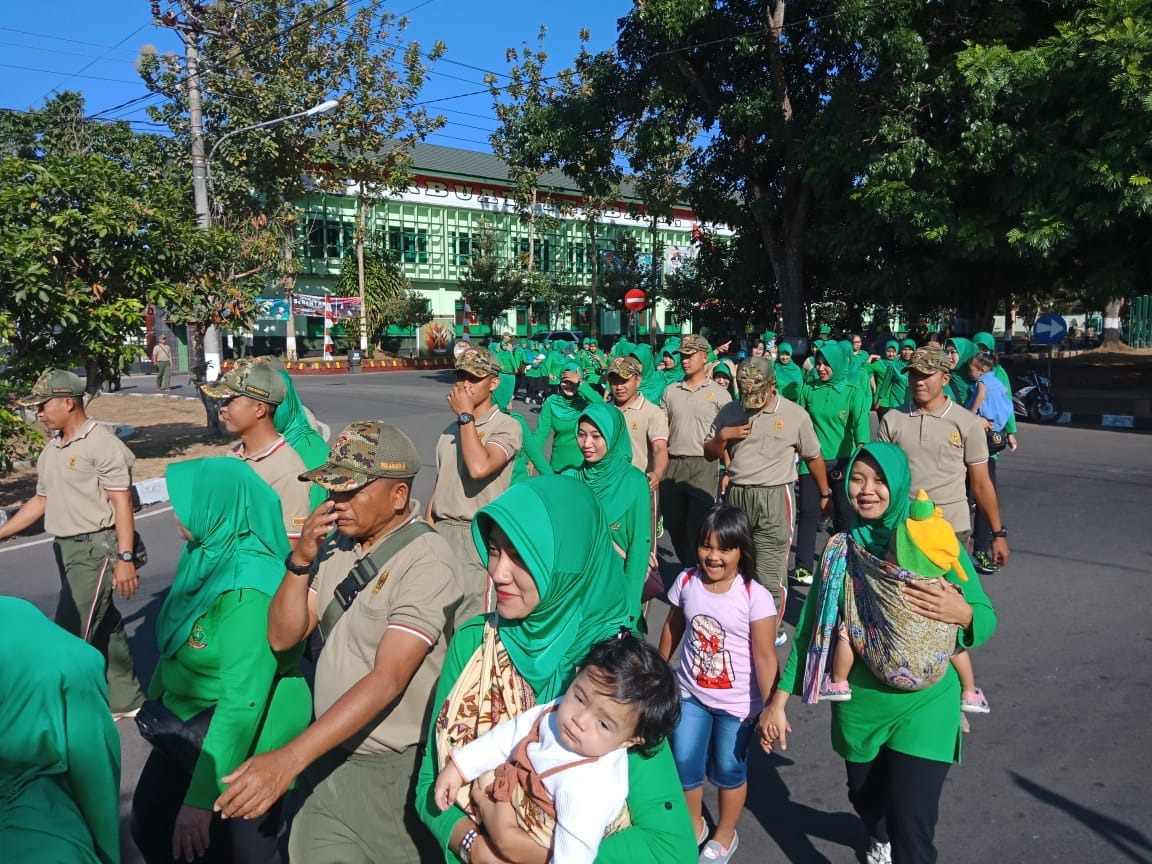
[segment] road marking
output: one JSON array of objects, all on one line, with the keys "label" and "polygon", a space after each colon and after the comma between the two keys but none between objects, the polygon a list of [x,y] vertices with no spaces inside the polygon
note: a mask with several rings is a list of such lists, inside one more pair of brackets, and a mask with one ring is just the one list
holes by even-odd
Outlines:
[{"label": "road marking", "polygon": [[[0,554],[28,548],[47,543],[53,542],[55,538],[51,537],[47,537],[26,542],[13,546],[0,546]],[[173,509],[170,505],[161,509],[153,510],[139,515],[135,517],[135,521],[168,512]]]}]

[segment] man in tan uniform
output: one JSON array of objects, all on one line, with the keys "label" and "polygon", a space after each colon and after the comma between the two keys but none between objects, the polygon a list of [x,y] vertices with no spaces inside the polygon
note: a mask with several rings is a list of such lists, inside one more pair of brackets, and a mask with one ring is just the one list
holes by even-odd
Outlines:
[{"label": "man in tan uniform", "polygon": [[669,467],[660,485],[660,507],[677,555],[683,566],[691,566],[697,562],[697,535],[707,513],[714,503],[717,491],[718,473],[716,465],[704,458],[704,446],[711,436],[711,430],[718,411],[732,400],[727,391],[708,377],[707,362],[710,346],[706,339],[696,334],[690,334],[682,338],[679,350],[681,366],[685,374],[684,381],[669,384],[662,395],[661,406],[669,421]]},{"label": "man in tan uniform", "polygon": [[907,456],[911,472],[910,494],[914,496],[923,488],[940,509],[963,543],[967,541],[971,528],[965,481],[969,483],[978,507],[984,512],[993,528],[992,558],[999,567],[1006,564],[1010,555],[1006,531],[1001,520],[996,493],[988,472],[988,453],[985,427],[978,417],[951,400],[945,391],[952,371],[943,349],[937,347],[925,347],[917,350],[908,366],[910,404],[887,412],[879,425],[878,440],[896,443]]},{"label": "man in tan uniform", "polygon": [[23,407],[36,407],[38,418],[52,435],[37,461],[38,481],[36,493],[0,530],[0,541],[20,533],[43,517],[46,532],[55,535],[54,552],[62,583],[55,619],[62,628],[92,644],[105,656],[111,710],[116,719],[134,715],[144,700],[129,648],[122,618],[113,601],[113,590],[127,600],[138,588],[131,495],[133,455],[107,427],[87,417],[84,406],[85,381],[68,371],[52,370],[41,374],[28,397],[18,400]]},{"label": "man in tan uniform", "polygon": [[251,758],[225,779],[228,787],[216,804],[226,816],[254,818],[267,811],[299,775],[304,801],[294,820],[289,843],[290,860],[299,864],[343,864],[356,861],[418,862],[434,860],[439,851],[429,831],[419,822],[412,804],[416,771],[426,734],[433,695],[461,597],[456,559],[444,540],[421,519],[419,505],[409,496],[412,482],[421,465],[415,446],[402,431],[378,421],[357,421],[340,433],[325,464],[303,476],[333,493],[310,516],[286,565],[288,571],[270,606],[268,636],[272,650],[291,650],[318,627],[324,638],[315,677],[315,723],[284,747]]},{"label": "man in tan uniform", "polygon": [[205,393],[220,400],[220,415],[227,431],[240,437],[240,443],[230,450],[232,455],[247,462],[260,477],[274,489],[280,498],[285,528],[290,542],[295,542],[310,511],[311,484],[300,479],[305,467],[299,455],[276,430],[274,420],[275,409],[285,399],[286,389],[283,379],[266,359],[243,361],[217,383],[201,385]]},{"label": "man in tan uniform", "polygon": [[656,491],[668,468],[668,446],[669,430],[667,417],[660,407],[650,402],[639,392],[642,370],[641,362],[630,355],[613,359],[608,368],[607,379],[613,403],[623,414],[632,447],[632,464],[647,474],[651,490]]},{"label": "man in tan uniform", "polygon": [[831,510],[831,493],[819,441],[807,411],[777,393],[774,363],[765,355],[742,360],[736,374],[741,401],[728,403],[717,414],[704,452],[710,461],[729,455],[726,503],[744,510],[751,524],[756,554],[756,580],[772,593],[777,609],[777,646],[787,640],[782,625],[787,596],[786,584],[787,564],[792,537],[797,458],[804,460],[816,481],[824,513]]},{"label": "man in tan uniform", "polygon": [[152,360],[157,368],[156,391],[171,391],[170,377],[173,355],[170,347],[167,343],[167,336],[160,336],[152,351]]},{"label": "man in tan uniform", "polygon": [[492,395],[499,382],[500,366],[493,354],[484,348],[469,348],[460,355],[455,364],[457,382],[447,396],[447,401],[458,418],[441,433],[436,450],[437,478],[428,509],[428,520],[448,543],[460,561],[464,599],[459,612],[460,620],[489,611],[490,579],[472,539],[471,521],[476,512],[509,488],[515,455],[523,445],[522,427],[493,403]]}]

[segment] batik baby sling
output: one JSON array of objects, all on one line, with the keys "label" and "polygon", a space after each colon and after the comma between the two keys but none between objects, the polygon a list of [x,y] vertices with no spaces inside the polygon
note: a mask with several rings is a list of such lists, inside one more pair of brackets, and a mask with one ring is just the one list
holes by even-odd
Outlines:
[{"label": "batik baby sling", "polygon": [[810,703],[818,702],[820,681],[836,638],[837,624],[842,612],[853,652],[872,672],[875,677],[894,689],[914,691],[924,689],[938,682],[945,673],[956,647],[957,626],[924,617],[907,605],[901,590],[901,584],[924,577],[874,556],[845,534],[837,534],[829,543],[821,563],[822,581],[811,645],[808,650],[803,687],[803,701]]}]

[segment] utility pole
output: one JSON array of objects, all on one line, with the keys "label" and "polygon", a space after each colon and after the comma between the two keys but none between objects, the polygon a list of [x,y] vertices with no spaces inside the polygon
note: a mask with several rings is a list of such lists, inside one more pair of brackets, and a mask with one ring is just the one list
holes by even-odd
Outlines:
[{"label": "utility pole", "polygon": [[[186,70],[185,79],[189,112],[190,140],[194,205],[199,227],[206,231],[211,228],[212,220],[208,191],[207,159],[205,154],[200,67],[199,40],[206,31],[200,15],[202,6],[190,0],[177,0],[183,18],[170,11],[161,13],[159,2],[154,0],[151,8],[155,24],[177,30],[184,45]],[[219,333],[215,326],[207,326],[201,339],[196,325],[189,330],[189,349],[193,374],[209,381],[215,380],[220,370],[221,356]]]}]

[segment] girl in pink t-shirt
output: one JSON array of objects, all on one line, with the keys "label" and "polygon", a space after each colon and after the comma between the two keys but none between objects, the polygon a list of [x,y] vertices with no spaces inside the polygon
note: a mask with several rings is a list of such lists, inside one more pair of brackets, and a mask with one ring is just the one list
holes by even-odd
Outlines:
[{"label": "girl in pink t-shirt", "polygon": [[[749,520],[742,509],[722,505],[712,508],[703,524],[698,539],[699,565],[682,571],[667,593],[671,608],[660,638],[660,654],[667,660],[684,639],[677,674],[682,696],[680,721],[671,737],[671,746],[690,813],[700,843],[704,845],[700,861],[724,864],[739,846],[736,825],[745,803],[747,788],[747,756],[754,731],[759,728],[761,743],[767,741],[767,730],[757,721],[777,682],[778,670],[775,650],[776,608],[770,592],[751,578],[755,572],[755,553]],[[715,832],[709,840],[702,814],[703,783],[706,777],[719,791],[719,814]]]}]

